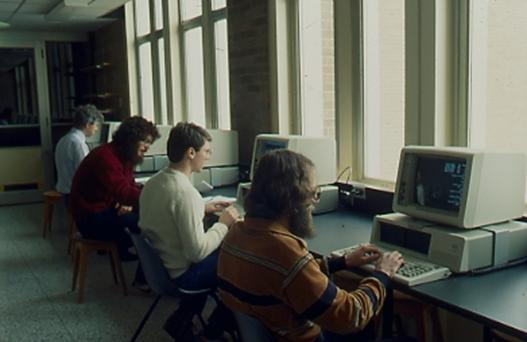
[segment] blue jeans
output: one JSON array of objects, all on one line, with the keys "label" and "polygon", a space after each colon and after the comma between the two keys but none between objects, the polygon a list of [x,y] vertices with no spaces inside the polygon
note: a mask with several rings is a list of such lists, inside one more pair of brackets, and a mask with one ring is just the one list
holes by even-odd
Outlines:
[{"label": "blue jeans", "polygon": [[116,243],[119,250],[120,255],[126,254],[127,249],[132,246],[132,242],[129,236],[125,231],[125,228],[129,228],[130,231],[135,232],[139,231],[137,223],[138,223],[138,213],[132,212],[122,215],[117,215],[117,210],[113,208],[109,208],[97,213],[91,214],[81,219],[76,221],[77,227],[84,238],[101,240],[106,241],[112,241]]},{"label": "blue jeans", "polygon": [[[201,313],[205,304],[209,294],[214,295],[218,283],[217,268],[219,250],[216,250],[198,263],[193,264],[190,268],[181,275],[173,280],[180,289],[188,291],[211,290],[206,292],[197,294],[183,294],[181,298],[179,308],[168,318],[167,323],[172,324],[177,324],[176,322],[191,320],[194,315]],[[204,331],[205,336],[209,339],[216,339],[220,337],[225,330],[232,330],[234,326],[234,319],[231,312],[225,307],[221,301],[217,301],[217,305],[210,317]]]},{"label": "blue jeans", "polygon": [[177,285],[181,289],[189,291],[195,291],[207,289],[211,289],[213,290],[217,287],[218,281],[217,272],[217,267],[219,251],[216,250],[198,263],[192,264],[190,268],[181,275],[173,280]]}]

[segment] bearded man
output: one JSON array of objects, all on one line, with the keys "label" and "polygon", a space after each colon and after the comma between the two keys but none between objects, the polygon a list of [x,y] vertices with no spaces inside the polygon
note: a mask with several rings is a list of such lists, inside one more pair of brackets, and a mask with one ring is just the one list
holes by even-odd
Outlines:
[{"label": "bearded man", "polygon": [[145,154],[153,142],[160,136],[154,124],[141,117],[132,117],[124,120],[114,134],[111,142],[101,145],[90,152],[83,160],[75,173],[72,183],[70,198],[70,209],[77,226],[80,232],[84,238],[116,242],[122,261],[136,260],[137,256],[128,252],[128,248],[132,246],[131,239],[125,231],[127,227],[132,231],[137,231],[138,213],[138,205],[141,188],[134,180],[133,168],[142,162]]},{"label": "bearded man", "polygon": [[[233,310],[258,319],[275,335],[277,341],[296,341],[305,342],[350,340],[348,335],[361,331],[382,308],[386,293],[386,286],[403,261],[399,252],[393,252],[382,255],[374,245],[366,245],[340,258],[316,260],[308,250],[304,238],[314,235],[312,210],[320,195],[316,182],[314,164],[303,155],[287,150],[275,150],[262,157],[260,161],[244,204],[246,213],[245,220],[235,223],[226,236],[220,252],[218,268],[220,295],[226,306]],[[376,271],[362,280],[355,291],[349,292],[339,288],[326,275],[342,269],[354,267],[377,260]]]}]

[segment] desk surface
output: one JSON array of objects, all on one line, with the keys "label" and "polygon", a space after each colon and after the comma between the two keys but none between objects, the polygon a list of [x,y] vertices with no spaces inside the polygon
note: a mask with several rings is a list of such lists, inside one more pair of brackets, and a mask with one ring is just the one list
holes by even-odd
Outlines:
[{"label": "desk surface", "polygon": [[[409,288],[395,283],[394,288],[425,301],[520,338],[527,341],[527,263],[514,267],[479,275],[454,276],[450,278]],[[359,243],[369,242],[370,238],[372,217],[367,215],[350,211],[339,211],[332,213],[315,216],[314,220],[317,232],[316,237],[308,241],[310,249],[321,254],[328,255],[331,251]]]}]

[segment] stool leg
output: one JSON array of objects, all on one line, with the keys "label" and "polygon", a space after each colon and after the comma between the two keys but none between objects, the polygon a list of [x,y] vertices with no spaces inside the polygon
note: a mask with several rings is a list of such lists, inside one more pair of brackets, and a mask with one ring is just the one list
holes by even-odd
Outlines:
[{"label": "stool leg", "polygon": [[47,233],[51,231],[52,210],[52,205],[49,201],[48,199],[45,199],[44,205],[44,209],[43,230],[42,234],[44,239],[47,237]]},{"label": "stool leg", "polygon": [[68,254],[72,254],[73,250],[73,243],[75,228],[74,226],[75,224],[72,218],[69,219],[71,219],[70,223],[68,241]]},{"label": "stool leg", "polygon": [[72,291],[75,291],[77,282],[79,267],[80,256],[79,254],[80,252],[78,248],[75,248],[73,254],[72,254],[74,266],[73,264],[73,272],[72,287]]},{"label": "stool leg", "polygon": [[80,249],[79,272],[79,293],[78,302],[81,303],[83,302],[83,298],[85,282],[85,278],[87,269],[87,255],[85,255],[89,252],[81,247]]},{"label": "stool leg", "polygon": [[117,269],[118,273],[122,286],[124,295],[127,296],[127,289],[126,282],[125,280],[121,262],[118,253],[116,246],[112,246],[111,250],[112,260],[113,258],[114,267]]},{"label": "stool leg", "polygon": [[118,279],[117,277],[115,264],[113,260],[113,253],[114,252],[108,254],[108,255],[111,267],[113,277],[115,285],[116,284],[118,284]]}]

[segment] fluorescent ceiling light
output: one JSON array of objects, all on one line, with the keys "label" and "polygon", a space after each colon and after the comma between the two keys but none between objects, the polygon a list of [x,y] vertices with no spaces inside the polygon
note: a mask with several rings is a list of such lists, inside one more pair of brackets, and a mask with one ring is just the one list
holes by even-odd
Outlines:
[{"label": "fluorescent ceiling light", "polygon": [[0,21],[0,29],[9,27],[10,25],[10,24],[6,22]]}]

